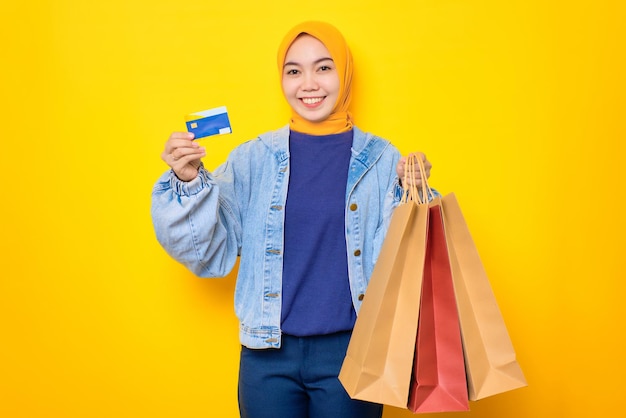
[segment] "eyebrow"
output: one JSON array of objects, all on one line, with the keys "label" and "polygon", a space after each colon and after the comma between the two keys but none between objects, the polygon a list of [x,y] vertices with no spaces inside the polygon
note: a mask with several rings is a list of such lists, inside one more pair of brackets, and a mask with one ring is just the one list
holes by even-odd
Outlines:
[{"label": "eyebrow", "polygon": [[[318,59],[313,62],[314,65],[328,60],[334,62],[332,58],[328,57],[324,57]],[[290,61],[284,64],[283,68],[288,66],[291,65],[299,66],[302,65],[296,62]]]}]

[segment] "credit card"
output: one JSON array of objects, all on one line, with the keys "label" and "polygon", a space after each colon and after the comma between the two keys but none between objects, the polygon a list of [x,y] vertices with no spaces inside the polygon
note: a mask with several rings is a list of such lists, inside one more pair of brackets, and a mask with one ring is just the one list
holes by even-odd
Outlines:
[{"label": "credit card", "polygon": [[194,133],[194,139],[197,139],[213,135],[228,134],[232,132],[231,126],[226,107],[224,106],[189,114],[185,117],[187,130],[190,132]]}]

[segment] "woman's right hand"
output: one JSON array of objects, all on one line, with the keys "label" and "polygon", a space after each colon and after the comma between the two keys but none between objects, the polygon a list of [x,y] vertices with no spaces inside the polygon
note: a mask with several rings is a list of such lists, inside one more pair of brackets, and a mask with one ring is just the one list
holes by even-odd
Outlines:
[{"label": "woman's right hand", "polygon": [[173,132],[166,143],[165,148],[161,156],[162,160],[171,168],[179,179],[183,181],[190,181],[196,178],[201,164],[201,158],[205,156],[206,152],[205,148],[200,146],[197,142],[193,141],[194,135],[188,132]]}]

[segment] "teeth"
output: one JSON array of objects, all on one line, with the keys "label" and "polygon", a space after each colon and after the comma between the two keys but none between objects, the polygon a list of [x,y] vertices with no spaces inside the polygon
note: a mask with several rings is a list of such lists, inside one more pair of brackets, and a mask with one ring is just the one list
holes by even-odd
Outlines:
[{"label": "teeth", "polygon": [[309,104],[309,105],[318,103],[322,101],[322,98],[304,98],[302,99],[305,104]]}]

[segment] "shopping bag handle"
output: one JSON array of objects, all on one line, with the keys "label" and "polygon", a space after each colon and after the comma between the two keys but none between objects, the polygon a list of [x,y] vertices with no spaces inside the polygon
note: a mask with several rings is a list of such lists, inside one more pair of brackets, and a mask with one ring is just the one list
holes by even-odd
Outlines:
[{"label": "shopping bag handle", "polygon": [[[410,154],[407,157],[402,184],[404,190],[401,202],[405,203],[411,200],[415,201],[418,204],[425,204],[434,198],[434,194],[428,183],[423,160],[417,156],[419,154]],[[414,178],[419,170],[421,181],[421,190],[412,182],[407,181],[410,178]]]}]

